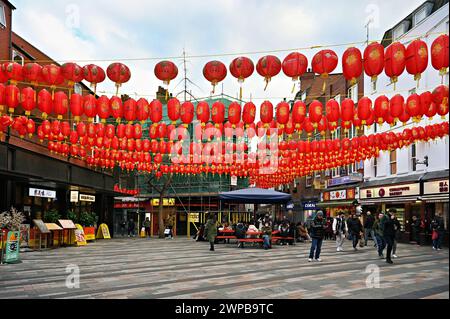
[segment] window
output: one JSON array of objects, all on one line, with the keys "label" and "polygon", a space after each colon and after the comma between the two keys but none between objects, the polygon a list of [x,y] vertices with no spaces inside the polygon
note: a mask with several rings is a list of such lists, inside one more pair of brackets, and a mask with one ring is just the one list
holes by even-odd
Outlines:
[{"label": "window", "polygon": [[23,66],[24,64],[24,57],[18,52],[14,50],[13,51],[12,55],[13,57],[13,61]]},{"label": "window", "polygon": [[306,91],[302,93],[302,97],[301,98],[302,102],[305,102],[307,98],[307,94]]},{"label": "window", "polygon": [[378,159],[376,158],[375,157],[373,162],[374,172],[374,177],[377,177],[377,171]]},{"label": "window", "polygon": [[413,21],[414,26],[415,26],[425,19],[425,18],[429,16],[433,7],[433,4],[429,3],[427,3],[424,7],[419,10],[414,14]]},{"label": "window", "polygon": [[336,100],[340,105],[341,103],[341,95],[340,94],[334,97],[335,102]]},{"label": "window", "polygon": [[3,4],[0,4],[0,27],[5,28],[6,28],[7,24],[6,26],[6,21],[5,8]]},{"label": "window", "polygon": [[83,92],[82,87],[79,83],[75,83],[74,88],[74,93],[81,95],[82,95]]},{"label": "window", "polygon": [[354,85],[348,89],[348,98],[352,99],[355,103],[358,103],[358,84],[356,84]]},{"label": "window", "polygon": [[390,174],[392,175],[396,175],[397,173],[397,151],[395,150],[390,152]]},{"label": "window", "polygon": [[306,176],[306,188],[308,188],[312,187],[313,181],[313,180],[312,176]]},{"label": "window", "polygon": [[347,137],[347,138],[351,139],[358,136],[357,133],[357,128],[354,126],[352,126],[348,131],[346,135]]},{"label": "window", "polygon": [[411,147],[411,167],[413,172],[417,171],[417,166],[416,162],[417,158],[417,153],[416,144],[412,144]]},{"label": "window", "polygon": [[393,41],[397,40],[408,31],[410,24],[410,22],[408,21],[404,21],[398,25],[393,31]]}]

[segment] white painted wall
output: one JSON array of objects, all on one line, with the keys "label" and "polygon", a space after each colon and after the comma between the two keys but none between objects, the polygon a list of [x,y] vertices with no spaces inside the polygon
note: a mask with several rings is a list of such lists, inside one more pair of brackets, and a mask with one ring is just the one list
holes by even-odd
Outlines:
[{"label": "white painted wall", "polygon": [[[417,159],[422,162],[426,154],[429,158],[429,167],[422,165],[418,165],[416,172],[412,171],[411,151],[410,147],[402,149],[397,151],[397,175],[390,175],[390,160],[388,152],[381,152],[377,160],[378,164],[378,169],[377,176],[375,176],[374,159],[365,161],[365,178],[371,181],[398,176],[403,176],[426,172],[438,171],[449,169],[449,138],[447,138],[434,142],[417,144]],[[449,4],[447,4],[435,12],[420,23],[397,40],[401,42],[406,46],[417,37],[427,34],[422,40],[426,42],[430,50],[432,43],[440,34],[449,32]],[[364,89],[365,95],[374,101],[379,96],[384,94],[389,98],[397,94],[403,95],[406,99],[409,95],[409,91],[416,88],[417,84],[413,76],[408,74],[406,71],[399,78],[395,92],[389,78],[384,73],[379,76],[377,83],[377,89],[374,93],[372,86],[371,79],[366,76]],[[422,75],[419,87],[415,93],[421,94],[425,91],[432,91],[441,84],[442,79],[438,71],[431,66],[431,54],[428,68]],[[388,124],[378,125],[376,133],[380,133],[388,131],[400,132],[406,127],[411,128],[415,126],[425,126],[449,120],[448,115],[444,121],[438,115],[431,119],[427,118],[416,124],[411,121],[404,127],[402,122],[392,129]],[[375,134],[374,126],[370,129],[365,128],[365,135]],[[448,73],[444,80],[444,84],[449,85],[449,77]]]}]

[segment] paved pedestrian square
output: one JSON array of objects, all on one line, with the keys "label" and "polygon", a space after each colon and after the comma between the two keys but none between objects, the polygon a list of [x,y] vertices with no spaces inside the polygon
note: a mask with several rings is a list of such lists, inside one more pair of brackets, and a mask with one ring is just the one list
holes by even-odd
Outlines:
[{"label": "paved pedestrian square", "polygon": [[[379,258],[372,244],[353,253],[350,242],[346,243],[346,252],[336,253],[334,241],[325,241],[322,256],[323,262],[308,263],[309,243],[299,243],[294,246],[274,246],[273,250],[266,251],[257,247],[237,248],[235,244],[217,245],[216,252],[210,252],[208,243],[198,243],[191,240],[178,238],[174,240],[146,239],[117,239],[94,242],[85,247],[71,247],[39,252],[21,253],[22,264],[0,266],[0,298],[40,298],[49,299],[58,298],[145,299],[296,299],[340,298],[349,299],[369,298],[449,299],[449,250],[433,251],[431,247],[419,247],[415,245],[400,244],[398,250],[399,258],[394,260],[395,265],[389,265]],[[70,289],[66,287],[67,267],[75,265],[80,269],[80,289]],[[370,287],[376,287],[377,269],[379,269],[379,288],[368,288],[368,277]]]}]

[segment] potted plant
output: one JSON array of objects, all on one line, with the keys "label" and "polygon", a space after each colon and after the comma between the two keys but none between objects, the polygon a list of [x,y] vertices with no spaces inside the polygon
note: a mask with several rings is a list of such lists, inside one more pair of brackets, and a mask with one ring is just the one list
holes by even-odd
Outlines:
[{"label": "potted plant", "polygon": [[72,211],[68,211],[67,214],[67,219],[73,221],[74,224],[79,224],[79,219],[76,212]]},{"label": "potted plant", "polygon": [[45,212],[43,217],[43,221],[46,223],[58,223],[58,220],[62,219],[60,213],[56,210],[53,209]]},{"label": "potted plant", "polygon": [[95,240],[96,229],[95,227],[97,223],[98,219],[98,216],[93,212],[85,212],[87,211],[80,213],[79,224],[84,227],[83,228],[85,234],[86,240]]},{"label": "potted plant", "polygon": [[20,226],[25,220],[24,214],[20,212],[18,212],[15,208],[11,208],[11,210],[9,211],[4,212],[0,214],[0,234],[3,238],[3,243],[6,244],[6,240],[8,232],[11,231],[20,231]]}]

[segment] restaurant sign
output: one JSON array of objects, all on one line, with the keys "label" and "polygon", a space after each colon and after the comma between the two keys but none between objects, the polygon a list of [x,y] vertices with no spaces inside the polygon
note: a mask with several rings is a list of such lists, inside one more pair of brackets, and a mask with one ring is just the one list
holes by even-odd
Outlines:
[{"label": "restaurant sign", "polygon": [[41,189],[30,188],[29,191],[29,196],[32,197],[38,197],[43,198],[56,199],[56,191],[53,191]]},{"label": "restaurant sign", "polygon": [[442,180],[424,183],[424,193],[425,195],[432,194],[442,194],[449,193],[449,179],[445,179],[447,180]]},{"label": "restaurant sign", "polygon": [[388,187],[384,187],[365,189],[361,190],[360,195],[360,199],[383,198],[397,197],[410,196],[416,196],[420,195],[420,183],[411,184],[399,185]]}]

